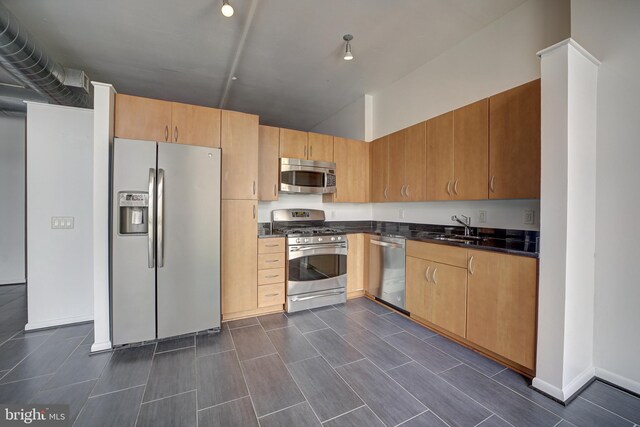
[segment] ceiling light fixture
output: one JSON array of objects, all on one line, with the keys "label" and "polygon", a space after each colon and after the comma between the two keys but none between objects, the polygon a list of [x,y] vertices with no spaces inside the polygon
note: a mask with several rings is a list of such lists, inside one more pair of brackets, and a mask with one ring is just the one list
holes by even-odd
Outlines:
[{"label": "ceiling light fixture", "polygon": [[232,6],[230,5],[228,0],[222,0],[223,6],[222,4],[221,10],[222,14],[226,17],[230,17],[234,15],[234,10]]},{"label": "ceiling light fixture", "polygon": [[344,60],[350,61],[354,58],[353,54],[352,54],[350,41],[353,40],[353,36],[351,34],[347,34],[343,36],[343,40],[345,40],[346,44],[345,51]]}]

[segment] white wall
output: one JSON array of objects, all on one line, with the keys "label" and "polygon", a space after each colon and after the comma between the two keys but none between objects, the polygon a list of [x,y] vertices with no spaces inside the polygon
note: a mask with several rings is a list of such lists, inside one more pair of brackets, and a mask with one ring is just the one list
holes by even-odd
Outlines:
[{"label": "white wall", "polygon": [[636,213],[640,211],[639,182],[640,136],[640,51],[637,44],[640,39],[640,3],[636,0],[573,0],[572,5],[572,37],[602,61],[598,74],[597,113],[596,222],[595,299],[595,345],[594,352],[596,375],[639,393],[640,389],[640,368],[638,363],[640,352],[640,287],[638,281],[638,265],[640,230],[635,221]]},{"label": "white wall", "polygon": [[330,117],[319,123],[309,131],[313,132],[361,140],[367,140],[366,121],[367,123],[367,103],[371,103],[370,95],[364,95],[355,101],[346,106]]},{"label": "white wall", "polygon": [[26,266],[25,261],[25,187],[25,153],[26,149],[25,138],[25,116],[17,116],[13,117],[0,115],[0,285],[5,284],[25,283]]},{"label": "white wall", "polygon": [[[93,111],[45,104],[27,103],[27,209],[28,323],[26,329],[34,329],[89,320],[93,319],[93,258],[92,235],[93,208],[92,204],[93,160]],[[51,229],[51,216],[72,216],[76,219],[74,229]]]},{"label": "white wall", "polygon": [[372,220],[372,214],[371,204],[351,203],[322,203],[322,195],[313,195],[279,194],[279,201],[265,202],[259,202],[258,207],[258,222],[270,222],[271,211],[277,209],[301,208],[312,209],[319,209],[325,211],[327,221]]}]

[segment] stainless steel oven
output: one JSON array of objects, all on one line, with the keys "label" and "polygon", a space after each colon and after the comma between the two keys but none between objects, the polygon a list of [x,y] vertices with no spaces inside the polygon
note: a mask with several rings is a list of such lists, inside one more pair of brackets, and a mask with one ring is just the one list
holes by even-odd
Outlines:
[{"label": "stainless steel oven", "polygon": [[287,193],[298,193],[317,194],[334,193],[336,188],[335,163],[304,160],[305,159],[280,158],[280,192]]},{"label": "stainless steel oven", "polygon": [[333,304],[346,303],[347,259],[347,249],[346,235],[335,236],[289,237],[288,242],[287,273],[287,312],[293,312]]}]

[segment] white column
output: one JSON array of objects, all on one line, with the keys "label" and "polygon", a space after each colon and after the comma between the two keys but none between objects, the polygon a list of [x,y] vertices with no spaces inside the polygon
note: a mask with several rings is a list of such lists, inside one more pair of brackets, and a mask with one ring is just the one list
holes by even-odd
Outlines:
[{"label": "white column", "polygon": [[537,363],[534,387],[562,401],[566,401],[594,376],[593,354],[594,304],[596,153],[596,98],[598,61],[571,38],[540,52],[542,88],[542,164],[541,187],[541,237],[540,256]]},{"label": "white column", "polygon": [[110,170],[110,150],[114,132],[114,113],[115,91],[112,85],[95,82],[92,82],[94,89],[94,130],[93,171],[93,225],[94,323],[94,342],[91,348],[92,352],[110,349],[112,346],[110,338],[110,309],[109,286],[109,196]]}]

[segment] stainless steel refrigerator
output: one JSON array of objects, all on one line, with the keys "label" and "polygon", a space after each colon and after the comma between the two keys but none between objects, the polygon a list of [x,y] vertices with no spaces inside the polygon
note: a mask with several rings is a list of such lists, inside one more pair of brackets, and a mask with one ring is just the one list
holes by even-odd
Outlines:
[{"label": "stainless steel refrigerator", "polygon": [[112,196],[111,283],[111,301],[112,343],[116,345],[145,341],[220,327],[221,318],[220,297],[220,149],[176,144],[122,139],[115,139],[113,149]]}]

